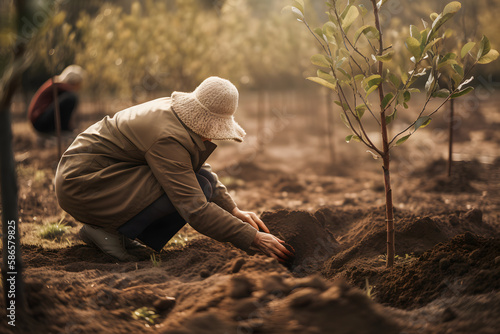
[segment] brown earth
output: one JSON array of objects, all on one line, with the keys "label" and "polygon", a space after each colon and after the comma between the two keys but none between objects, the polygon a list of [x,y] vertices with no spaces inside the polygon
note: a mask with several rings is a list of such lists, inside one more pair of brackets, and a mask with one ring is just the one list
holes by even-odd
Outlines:
[{"label": "brown earth", "polygon": [[[314,145],[314,141],[287,142],[288,134],[280,137],[255,159],[247,159],[244,151],[223,143],[210,161],[242,209],[258,212],[273,234],[288,242],[297,254],[287,267],[263,255],[248,253],[199,235],[189,227],[184,228],[165,249],[155,255],[149,250],[135,251],[141,261],[121,263],[78,240],[76,236],[81,224],[60,210],[54,197],[52,181],[57,160],[52,141],[42,145],[27,124],[18,122],[15,126],[15,147],[20,190],[19,211],[21,237],[29,314],[18,314],[16,331],[6,324],[5,305],[0,304],[0,333],[197,333],[496,333],[500,323],[500,160],[491,149],[499,144],[486,135],[478,142],[458,142],[456,149],[460,152],[476,152],[479,157],[491,159],[487,163],[472,159],[455,162],[453,179],[444,178],[446,163],[441,159],[429,159],[410,167],[405,152],[395,151],[393,166],[393,184],[396,225],[396,257],[394,269],[385,269],[386,244],[384,194],[379,162],[364,155],[359,159],[357,146],[339,146],[339,160],[335,163],[326,160],[322,148]],[[67,226],[67,232],[60,238],[52,240],[40,238],[41,227],[59,221]],[[151,322],[134,316],[134,312],[145,306],[157,315]],[[446,143],[436,143],[442,149]]]}]

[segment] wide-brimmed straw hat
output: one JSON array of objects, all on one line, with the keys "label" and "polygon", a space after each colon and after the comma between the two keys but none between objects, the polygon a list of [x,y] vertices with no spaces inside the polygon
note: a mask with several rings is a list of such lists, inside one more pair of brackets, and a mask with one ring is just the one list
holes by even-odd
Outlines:
[{"label": "wide-brimmed straw hat", "polygon": [[208,139],[221,140],[233,140],[241,142],[246,133],[234,119],[234,114],[238,105],[238,90],[230,81],[217,77],[209,77],[202,82],[192,93],[177,92],[173,92],[171,96],[172,100],[172,107],[174,111],[183,123],[194,132],[199,135]]}]

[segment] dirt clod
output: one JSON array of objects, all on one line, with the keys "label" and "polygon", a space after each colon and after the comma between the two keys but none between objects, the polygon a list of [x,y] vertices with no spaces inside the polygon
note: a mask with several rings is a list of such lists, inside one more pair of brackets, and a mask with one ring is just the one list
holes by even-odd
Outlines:
[{"label": "dirt clod", "polygon": [[229,293],[230,297],[234,299],[238,299],[245,298],[251,296],[252,293],[254,289],[254,287],[251,281],[245,276],[235,276],[237,277],[232,277],[231,282],[229,289]]}]

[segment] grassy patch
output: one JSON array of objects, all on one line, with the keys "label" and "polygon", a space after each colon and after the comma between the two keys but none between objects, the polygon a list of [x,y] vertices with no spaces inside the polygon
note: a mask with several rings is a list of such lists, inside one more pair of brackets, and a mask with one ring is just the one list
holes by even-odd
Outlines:
[{"label": "grassy patch", "polygon": [[39,231],[39,235],[42,239],[55,240],[61,240],[63,236],[68,232],[69,226],[62,224],[62,219],[60,222],[56,223],[50,223],[45,225],[41,227]]}]

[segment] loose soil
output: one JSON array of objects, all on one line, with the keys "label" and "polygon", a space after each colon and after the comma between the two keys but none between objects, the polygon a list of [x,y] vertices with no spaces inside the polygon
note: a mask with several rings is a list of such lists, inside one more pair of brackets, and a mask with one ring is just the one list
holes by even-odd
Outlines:
[{"label": "loose soil", "polygon": [[[20,189],[19,209],[28,314],[17,313],[16,331],[7,325],[3,300],[0,304],[0,333],[167,333],[172,334],[207,333],[496,333],[500,325],[500,159],[496,156],[487,163],[472,159],[455,162],[453,179],[444,178],[446,163],[443,159],[427,160],[408,169],[403,156],[393,162],[397,257],[393,269],[385,269],[386,237],[382,178],[379,163],[367,156],[358,161],[357,155],[344,151],[341,160],[334,164],[324,159],[323,151],[310,143],[289,143],[290,147],[279,144],[286,140],[280,137],[255,159],[248,159],[241,150],[222,144],[210,161],[241,209],[257,211],[273,234],[286,241],[295,250],[296,258],[285,266],[261,254],[243,251],[200,235],[187,226],[152,260],[152,251],[147,249],[135,251],[140,260],[136,262],[119,262],[78,240],[76,236],[81,224],[59,210],[54,194],[52,182],[57,160],[54,146],[49,142],[42,145],[26,123],[15,123],[15,147]],[[43,226],[59,222],[68,227],[66,233],[56,240],[41,239],[39,232]],[[472,149],[469,142],[457,143],[457,150],[467,151],[499,146],[497,140],[484,136]],[[134,311],[146,306],[157,315],[151,322],[134,316]]]}]

